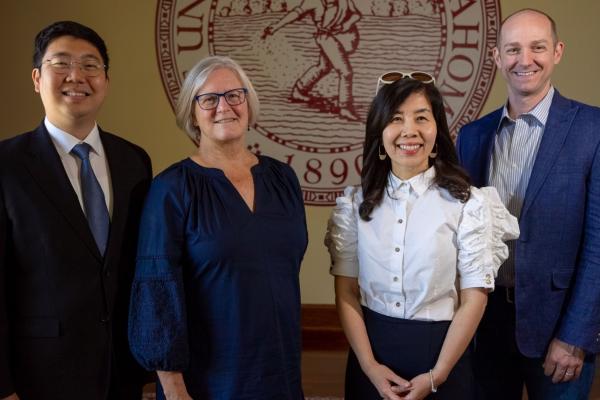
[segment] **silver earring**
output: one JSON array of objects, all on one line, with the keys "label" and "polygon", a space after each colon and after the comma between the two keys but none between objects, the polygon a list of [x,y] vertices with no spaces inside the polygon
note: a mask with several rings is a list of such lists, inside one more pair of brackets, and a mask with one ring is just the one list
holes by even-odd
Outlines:
[{"label": "silver earring", "polygon": [[385,152],[385,150],[382,145],[379,145],[379,159],[382,161],[386,159],[387,155]]}]

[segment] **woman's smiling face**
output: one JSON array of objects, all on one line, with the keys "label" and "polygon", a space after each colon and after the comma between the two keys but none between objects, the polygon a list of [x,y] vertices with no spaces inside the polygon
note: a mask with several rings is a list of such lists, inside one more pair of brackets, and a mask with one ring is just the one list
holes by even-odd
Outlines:
[{"label": "woman's smiling face", "polygon": [[[201,109],[196,100],[194,106],[194,114],[196,123],[200,130],[201,134],[200,138],[201,142],[211,141],[218,142],[226,142],[244,139],[245,132],[248,130],[249,116],[248,105],[247,101],[235,106],[230,106],[222,95],[219,100],[216,108],[209,110]],[[235,89],[243,88],[243,84],[235,72],[226,68],[219,68],[211,72],[206,82],[199,91],[197,95],[209,93],[223,93]]]},{"label": "woman's smiling face", "polygon": [[420,92],[415,92],[410,95],[398,108],[383,132],[382,137],[384,148],[391,161],[392,172],[401,179],[409,179],[429,168],[429,157],[434,147],[437,134],[437,125],[432,112],[431,104],[424,94]]}]

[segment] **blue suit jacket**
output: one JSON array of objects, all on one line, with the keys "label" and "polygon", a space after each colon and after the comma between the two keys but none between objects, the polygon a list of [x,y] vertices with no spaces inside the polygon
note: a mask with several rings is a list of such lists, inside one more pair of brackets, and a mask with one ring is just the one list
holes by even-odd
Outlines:
[{"label": "blue suit jacket", "polygon": [[[521,352],[528,357],[540,357],[544,355],[550,342],[554,337],[593,353],[600,353],[600,109],[564,98],[556,90],[528,186],[519,222],[521,233],[515,248],[516,339]],[[488,172],[496,134],[502,113],[500,109],[462,128],[458,137],[457,148],[460,160],[469,173],[476,187],[488,185]]]}]

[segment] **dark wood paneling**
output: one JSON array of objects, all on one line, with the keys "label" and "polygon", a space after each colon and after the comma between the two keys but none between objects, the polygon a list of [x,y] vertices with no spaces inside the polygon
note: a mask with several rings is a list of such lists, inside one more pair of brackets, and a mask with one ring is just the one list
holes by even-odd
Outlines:
[{"label": "dark wood paneling", "polygon": [[336,309],[334,305],[320,304],[304,304],[302,307],[302,329],[303,351],[336,351],[348,349],[348,344],[339,321]]}]

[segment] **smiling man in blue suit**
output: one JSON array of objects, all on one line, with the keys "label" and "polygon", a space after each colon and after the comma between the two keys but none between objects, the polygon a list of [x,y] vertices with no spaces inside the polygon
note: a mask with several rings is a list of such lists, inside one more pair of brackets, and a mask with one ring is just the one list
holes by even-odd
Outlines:
[{"label": "smiling man in blue suit", "polygon": [[525,9],[510,15],[502,24],[494,54],[496,64],[507,83],[508,100],[504,107],[464,127],[459,134],[457,146],[460,159],[476,186],[495,185],[508,209],[519,218],[521,237],[509,245],[510,257],[500,269],[496,289],[489,297],[488,306],[478,331],[475,343],[475,371],[483,399],[520,400],[524,383],[531,400],[587,399],[593,378],[595,354],[600,351],[600,109],[565,98],[551,85],[551,74],[563,55],[564,45],[558,38],[555,24],[551,17],[537,10]]}]

